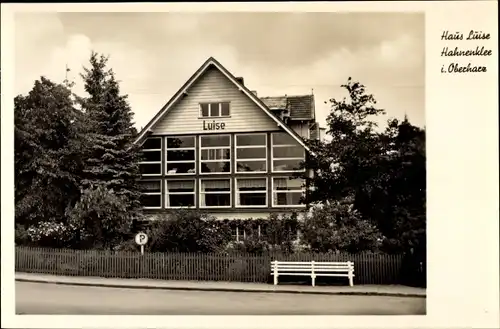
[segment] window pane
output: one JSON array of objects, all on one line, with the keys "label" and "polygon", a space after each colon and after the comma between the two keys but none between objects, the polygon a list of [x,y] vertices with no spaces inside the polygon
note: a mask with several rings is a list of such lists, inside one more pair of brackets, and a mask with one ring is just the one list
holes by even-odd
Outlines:
[{"label": "window pane", "polygon": [[305,151],[303,147],[299,146],[294,146],[296,147],[274,147],[273,150],[273,157],[276,158],[296,158],[301,157],[299,158],[304,158],[305,154]]},{"label": "window pane", "polygon": [[257,134],[253,135],[237,135],[236,138],[237,139],[236,144],[238,146],[265,146],[266,144],[266,135],[262,134]]},{"label": "window pane", "polygon": [[230,194],[228,193],[221,194],[223,193],[219,194],[202,194],[202,206],[206,206],[210,207],[217,206],[229,206],[231,205],[230,200]]},{"label": "window pane", "polygon": [[287,192],[285,193],[281,192],[277,192],[275,193],[274,194],[274,204],[279,206],[280,205],[301,205],[300,201],[302,197],[302,193],[300,192]]},{"label": "window pane", "polygon": [[200,104],[201,108],[201,110],[202,114],[201,112],[202,117],[208,117],[209,115],[209,104]]},{"label": "window pane", "polygon": [[149,162],[160,161],[161,161],[161,151],[148,151],[146,152],[141,152],[140,157],[141,155],[141,161]]},{"label": "window pane", "polygon": [[177,174],[184,174],[189,173],[187,174],[195,173],[195,164],[196,163],[193,162],[189,163],[167,163],[167,173],[168,175]]},{"label": "window pane", "polygon": [[161,207],[161,196],[160,194],[156,195],[148,195],[144,194],[142,195],[141,196],[140,201],[143,207]]},{"label": "window pane", "polygon": [[167,161],[194,161],[195,159],[195,150],[181,150],[177,151],[167,151]]},{"label": "window pane", "polygon": [[201,172],[204,173],[226,173],[230,172],[230,163],[231,162],[228,161],[224,162],[207,162],[201,163]]},{"label": "window pane", "polygon": [[186,148],[195,147],[195,138],[192,136],[182,136],[178,137],[168,137],[167,140],[167,148]]},{"label": "window pane", "polygon": [[290,190],[288,191],[297,190],[302,190],[303,188],[304,180],[302,179],[297,179],[279,178],[275,178],[273,184],[273,185],[274,190]]},{"label": "window pane", "polygon": [[219,111],[219,103],[211,103],[210,106],[210,115],[211,117],[215,117],[220,116]]},{"label": "window pane", "polygon": [[171,207],[193,207],[195,204],[195,198],[194,194],[173,194],[169,195],[168,196],[168,206]]},{"label": "window pane", "polygon": [[190,193],[194,192],[195,188],[194,187],[194,180],[168,180],[167,183],[167,189],[168,193]]},{"label": "window pane", "polygon": [[237,189],[240,191],[247,191],[266,190],[266,179],[264,178],[260,178],[256,179],[237,179]]},{"label": "window pane", "polygon": [[139,188],[141,192],[160,193],[161,193],[161,181],[159,180],[155,180],[153,181],[140,181],[138,182]]},{"label": "window pane", "polygon": [[212,136],[202,136],[201,139],[201,147],[215,147],[226,146],[230,146],[230,136],[226,135],[214,135]]},{"label": "window pane", "polygon": [[273,145],[298,145],[297,141],[290,135],[287,133],[273,133],[272,135],[272,139]]},{"label": "window pane", "polygon": [[230,190],[230,180],[224,179],[226,180],[203,180],[201,183],[201,190],[202,192],[225,191],[229,192]]},{"label": "window pane", "polygon": [[148,138],[145,142],[142,147],[144,149],[161,149],[161,138]]},{"label": "window pane", "polygon": [[156,174],[161,175],[161,163],[157,163],[159,164],[140,164],[140,173],[144,175],[145,174]]},{"label": "window pane", "polygon": [[266,159],[266,156],[267,150],[264,146],[259,148],[249,148],[237,149],[237,158],[240,159]]},{"label": "window pane", "polygon": [[244,206],[265,206],[266,204],[266,193],[241,193],[243,194],[239,194],[239,205]]},{"label": "window pane", "polygon": [[237,171],[240,172],[266,172],[267,170],[266,165],[266,161],[238,161],[236,165],[237,167]]},{"label": "window pane", "polygon": [[273,170],[276,171],[290,171],[299,170],[300,168],[300,164],[303,160],[297,159],[299,160],[277,160],[273,161]]},{"label": "window pane", "polygon": [[227,102],[225,102],[221,104],[221,115],[224,116],[229,116],[230,114],[230,104]]},{"label": "window pane", "polygon": [[201,152],[201,159],[204,160],[219,160],[230,159],[230,149],[202,149]]}]

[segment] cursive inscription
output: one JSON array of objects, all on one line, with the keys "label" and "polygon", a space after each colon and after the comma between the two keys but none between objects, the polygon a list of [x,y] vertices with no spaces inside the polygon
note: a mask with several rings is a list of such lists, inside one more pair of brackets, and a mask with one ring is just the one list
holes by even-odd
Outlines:
[{"label": "cursive inscription", "polygon": [[471,30],[466,33],[465,34],[459,31],[454,31],[444,30],[441,35],[441,40],[446,42],[440,53],[441,57],[456,57],[454,58],[467,57],[471,59],[466,63],[461,63],[457,60],[443,64],[441,68],[441,73],[483,73],[487,72],[487,66],[483,63],[475,63],[472,59],[475,58],[484,58],[492,55],[493,53],[492,49],[488,49],[488,45],[471,45],[468,42],[474,41],[479,42],[486,42],[491,39],[491,34],[480,30]]}]

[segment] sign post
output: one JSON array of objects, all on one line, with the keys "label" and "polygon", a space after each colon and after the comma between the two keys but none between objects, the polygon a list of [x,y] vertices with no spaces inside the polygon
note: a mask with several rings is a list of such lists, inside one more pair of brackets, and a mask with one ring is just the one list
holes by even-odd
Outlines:
[{"label": "sign post", "polygon": [[144,246],[148,241],[148,237],[145,233],[141,232],[139,232],[135,237],[135,242],[140,246],[141,250],[141,255],[145,254],[144,253]]}]

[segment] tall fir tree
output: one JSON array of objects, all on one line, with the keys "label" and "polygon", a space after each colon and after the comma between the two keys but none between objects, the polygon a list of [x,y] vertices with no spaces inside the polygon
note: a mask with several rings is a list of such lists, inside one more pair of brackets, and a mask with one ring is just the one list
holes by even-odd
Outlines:
[{"label": "tall fir tree", "polygon": [[[121,95],[119,85],[112,70],[107,68],[108,58],[93,52],[90,58],[90,67],[84,69],[82,76],[88,97],[80,97],[79,101],[86,116],[85,137],[85,167],[81,182],[81,187],[84,193],[102,195],[111,194],[110,199],[115,206],[118,199],[122,200],[123,207],[112,206],[108,209],[124,209],[120,214],[107,213],[101,210],[94,212],[96,218],[87,220],[102,221],[102,216],[113,217],[122,223],[115,223],[117,227],[121,227],[118,231],[124,234],[125,227],[135,218],[140,215],[140,194],[136,181],[139,176],[139,155],[137,147],[132,143],[137,132],[132,123],[133,114],[126,95]],[[84,200],[94,200],[87,195]],[[85,209],[93,209],[88,204]],[[86,217],[93,217],[87,212]],[[96,223],[90,224],[86,224],[94,227]],[[106,230],[101,226],[101,231]],[[100,233],[104,237],[105,233]]]}]

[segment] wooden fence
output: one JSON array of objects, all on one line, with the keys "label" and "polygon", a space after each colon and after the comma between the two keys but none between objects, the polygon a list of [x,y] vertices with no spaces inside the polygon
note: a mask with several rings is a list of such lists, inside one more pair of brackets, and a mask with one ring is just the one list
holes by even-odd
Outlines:
[{"label": "wooden fence", "polygon": [[[320,254],[306,253],[286,255],[282,254],[267,254],[263,255],[245,254],[178,253],[145,253],[101,251],[91,250],[75,250],[16,247],[15,268],[17,272],[38,273],[73,276],[94,276],[116,278],[143,278],[169,280],[223,281],[252,282],[271,282],[270,264],[271,260],[306,261],[353,261],[355,265],[355,284],[397,284],[401,282],[403,255],[395,255],[367,253],[355,254]],[[294,277],[293,282],[308,282],[309,278]],[[291,282],[284,277],[280,282]],[[327,282],[330,278],[324,278],[329,285],[334,282]],[[322,283],[318,278],[318,286]]]}]

